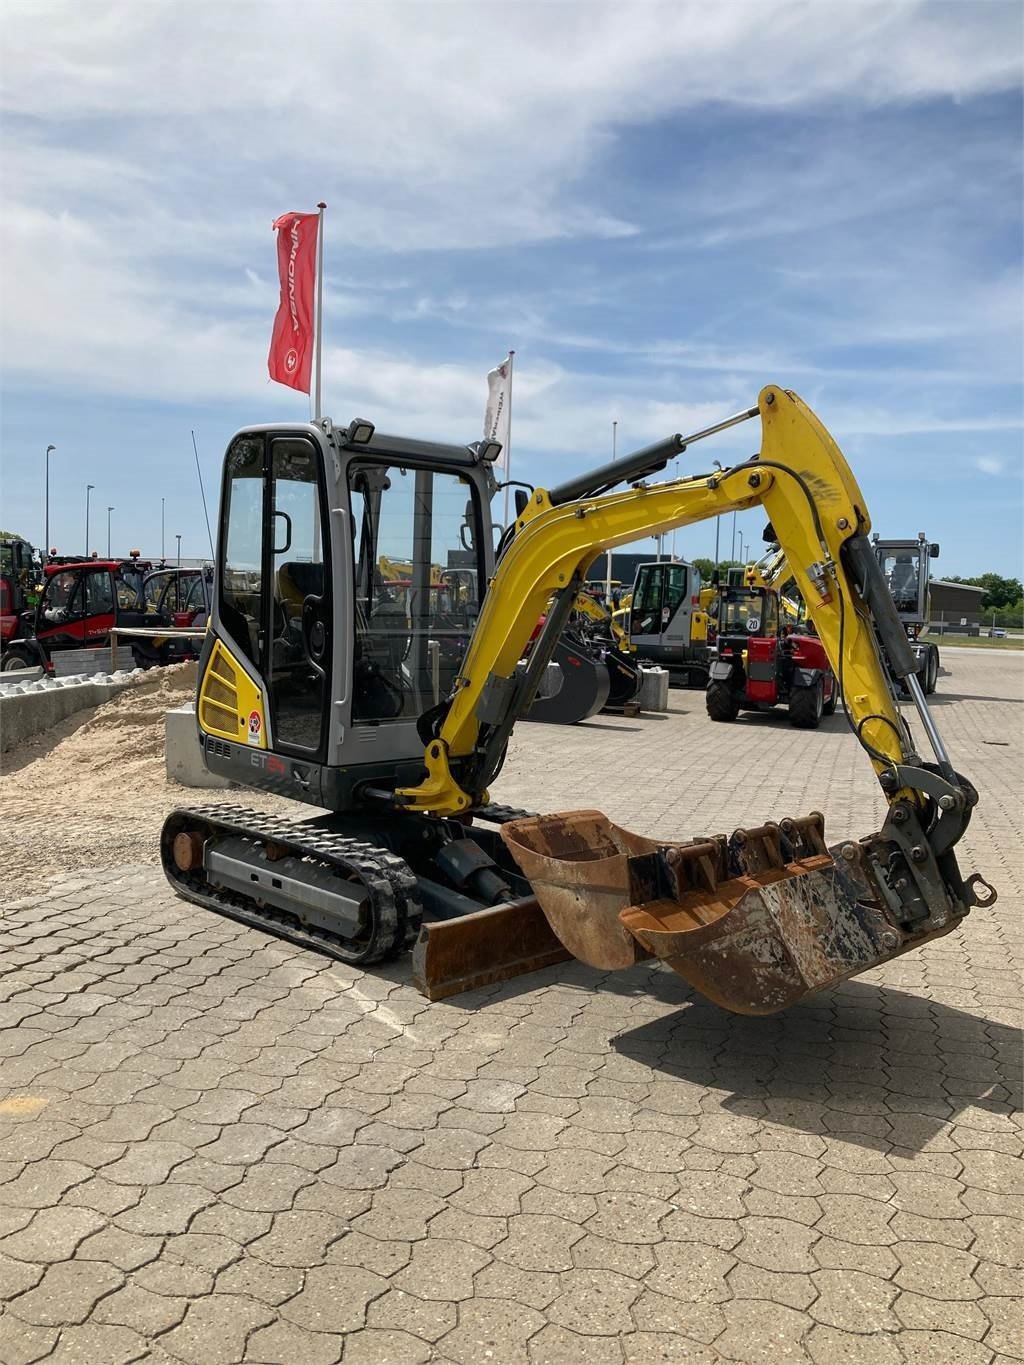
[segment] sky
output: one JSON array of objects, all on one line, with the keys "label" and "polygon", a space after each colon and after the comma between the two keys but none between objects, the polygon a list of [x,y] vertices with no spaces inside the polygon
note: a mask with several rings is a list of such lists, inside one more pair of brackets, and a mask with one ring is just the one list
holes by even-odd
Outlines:
[{"label": "sky", "polygon": [[[308,398],[267,381],[266,356],[278,292],[272,219],[325,201],[324,411],[343,424],[357,414],[394,433],[461,442],[481,436],[488,370],[514,348],[512,476],[547,485],[609,458],[615,421],[620,453],[748,407],[768,382],[796,390],[817,411],[848,457],[882,537],[927,535],[941,544],[938,574],[1022,573],[1022,7],[1014,0],[798,3],[358,3],[55,3],[6,0],[2,21],[2,161],[6,245],[0,330],[0,523],[43,545],[45,447],[51,455],[50,539],[63,553],[85,549],[86,484],[92,482],[90,547],[105,552],[108,506],[114,552],[161,553],[161,501],[167,553],[208,553],[191,434],[194,429],[208,496],[215,502],[221,458],[233,431],[249,423],[308,420]],[[683,454],[680,474],[753,454],[752,423]],[[675,552],[686,557],[714,554],[714,523],[677,533]],[[763,514],[740,516],[738,535],[759,554]]]}]

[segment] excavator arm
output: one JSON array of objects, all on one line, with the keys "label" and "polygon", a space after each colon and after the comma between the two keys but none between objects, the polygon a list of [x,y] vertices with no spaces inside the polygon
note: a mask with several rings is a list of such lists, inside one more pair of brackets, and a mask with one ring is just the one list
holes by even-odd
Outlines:
[{"label": "excavator arm", "polygon": [[[529,880],[553,930],[569,951],[598,967],[618,967],[649,953],[660,956],[712,999],[739,1012],[767,1013],[952,929],[973,904],[990,904],[996,893],[978,876],[963,881],[953,852],[978,796],[951,764],[917,682],[915,662],[868,540],[870,525],[865,500],[839,448],[818,418],[796,395],[771,385],[760,392],[757,406],[687,439],[677,436],[558,487],[535,492],[500,560],[450,699],[430,720],[423,782],[394,794],[407,810],[444,816],[484,809],[515,721],[528,706],[590,564],[605,550],[729,512],[763,506],[839,682],[848,719],[877,776],[890,810],[882,831],[827,851],[820,815],[669,846],[620,830],[595,811],[535,817],[502,827],[502,836]],[[759,415],[761,423],[760,453],[741,465],[652,486],[640,482],[619,493],[608,489],[659,469],[696,440]],[[889,672],[910,690],[935,760],[924,762],[894,698]],[[525,666],[518,664],[536,622],[547,607],[546,624]]]}]

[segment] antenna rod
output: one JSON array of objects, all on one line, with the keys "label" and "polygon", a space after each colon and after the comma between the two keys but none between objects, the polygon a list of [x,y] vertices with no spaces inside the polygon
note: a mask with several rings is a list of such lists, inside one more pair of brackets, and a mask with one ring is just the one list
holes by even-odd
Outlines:
[{"label": "antenna rod", "polygon": [[207,507],[199,458],[194,430],[192,430],[191,434],[194,451],[201,494],[206,522],[211,553],[211,559],[215,560],[215,554]]}]

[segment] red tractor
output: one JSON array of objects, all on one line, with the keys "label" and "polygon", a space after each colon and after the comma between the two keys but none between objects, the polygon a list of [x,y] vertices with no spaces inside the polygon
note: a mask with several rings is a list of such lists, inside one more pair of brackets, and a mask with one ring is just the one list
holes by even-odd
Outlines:
[{"label": "red tractor", "polygon": [[810,626],[794,621],[783,622],[778,591],[766,587],[728,586],[721,589],[718,608],[716,657],[712,661],[706,698],[707,712],[712,721],[735,721],[741,710],[769,711],[780,703],[787,703],[791,725],[804,729],[816,729],[824,716],[834,713],[838,699],[838,686],[821,643]]}]

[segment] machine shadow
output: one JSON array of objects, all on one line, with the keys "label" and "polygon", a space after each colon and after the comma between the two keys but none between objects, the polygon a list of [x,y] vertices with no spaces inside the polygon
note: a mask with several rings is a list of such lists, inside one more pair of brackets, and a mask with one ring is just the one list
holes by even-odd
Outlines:
[{"label": "machine shadow", "polygon": [[989,694],[972,694],[936,691],[928,698],[929,706],[941,705],[968,700],[972,701],[1007,704],[1024,704],[1024,696],[1008,697]]},{"label": "machine shadow", "polygon": [[[601,998],[599,1013],[607,1019],[613,997],[621,997],[624,1017],[632,1001],[654,1001],[673,1010],[609,1037],[611,1050],[647,1068],[652,1080],[725,1092],[721,1109],[823,1137],[834,1136],[871,1150],[921,1151],[968,1108],[1005,1116],[1022,1106],[1020,1036],[1014,1028],[896,988],[852,980],[771,1017],[733,1015],[709,1002],[672,971],[643,965],[606,974],[571,961],[447,999],[446,1006],[475,1011],[557,987]],[[565,1046],[573,1047],[570,1023]]]},{"label": "machine shadow", "polygon": [[665,981],[655,993],[664,1004],[678,1001],[682,1008],[674,1020],[652,1020],[611,1038],[613,1051],[648,1065],[662,1077],[728,1091],[721,1108],[824,1137],[831,1135],[867,1148],[886,1152],[892,1146],[919,1151],[968,1108],[1003,1115],[1020,1110],[1020,1034],[1008,1026],[902,990],[852,981],[770,1018],[725,1013],[676,978]]}]

